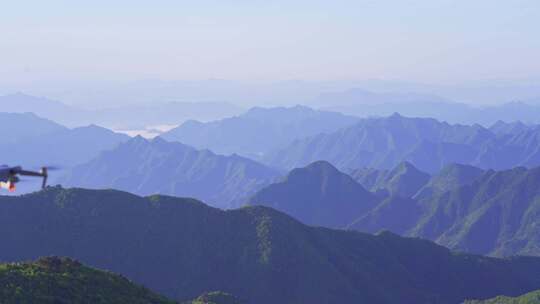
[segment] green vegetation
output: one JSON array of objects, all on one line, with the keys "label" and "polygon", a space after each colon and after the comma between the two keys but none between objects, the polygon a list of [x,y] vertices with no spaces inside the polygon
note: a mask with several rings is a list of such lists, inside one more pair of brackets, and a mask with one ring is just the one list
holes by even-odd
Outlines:
[{"label": "green vegetation", "polygon": [[470,183],[430,197],[426,197],[418,200],[418,204],[422,211],[416,225],[404,233],[408,235],[427,238],[435,240],[440,244],[457,250],[481,254],[487,254],[495,256],[524,255],[540,255],[540,226],[538,226],[540,215],[540,168],[530,169],[519,167],[514,169],[502,171],[489,170]]},{"label": "green vegetation", "polygon": [[0,197],[0,238],[2,242],[0,261],[29,260],[48,255],[69,256],[89,265],[121,274],[134,281],[172,299],[183,301],[196,298],[207,290],[219,290],[236,296],[248,303],[265,304],[389,303],[424,303],[453,304],[469,299],[484,299],[503,294],[514,296],[540,288],[540,259],[527,257],[501,259],[454,253],[447,249],[425,240],[404,238],[388,232],[377,235],[306,226],[284,214],[269,208],[258,206],[225,211],[209,207],[196,200],[163,196],[141,197],[113,190],[64,189],[53,186],[43,191],[19,197]]},{"label": "green vegetation", "polygon": [[540,289],[539,291],[531,292],[521,296],[513,298],[511,297],[500,296],[492,299],[482,301],[478,300],[467,301],[463,304],[540,304]]},{"label": "green vegetation", "polygon": [[[268,206],[284,212],[309,225],[348,229],[372,233],[388,230],[401,235],[428,239],[454,250],[477,254],[502,257],[516,255],[540,256],[540,178],[540,168],[528,169],[521,167],[503,171],[485,170],[465,165],[449,165],[429,179],[409,163],[403,163],[391,171],[362,169],[352,173],[359,182],[339,171],[328,162],[318,161],[306,167],[292,170],[285,180],[262,188],[249,200],[250,204]],[[366,190],[361,183],[374,191],[383,190],[387,193],[373,193]]]},{"label": "green vegetation", "polygon": [[233,296],[229,294],[221,292],[210,292],[204,294],[200,296],[196,299],[192,301],[183,304],[243,304],[240,300]]},{"label": "green vegetation", "polygon": [[482,170],[469,166],[451,165],[436,175],[411,199],[406,200],[394,197],[387,199],[366,214],[360,216],[349,228],[367,232],[375,232],[386,229],[402,235],[429,239],[455,250],[479,254],[497,256],[526,255],[540,256],[540,187],[540,168],[528,169],[521,167],[504,171]]},{"label": "green vegetation", "polygon": [[104,304],[109,303],[114,304],[118,303],[133,304],[165,304],[174,302],[157,295],[145,288],[138,286],[121,276],[87,267],[69,258],[47,257],[32,263],[0,264],[0,303],[5,304],[25,304],[37,303],[66,304],[87,303]]}]

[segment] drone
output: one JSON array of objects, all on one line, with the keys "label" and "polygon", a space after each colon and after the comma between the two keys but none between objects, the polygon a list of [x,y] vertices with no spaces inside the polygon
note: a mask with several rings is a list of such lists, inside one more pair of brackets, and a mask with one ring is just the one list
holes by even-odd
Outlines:
[{"label": "drone", "polygon": [[2,165],[0,168],[0,188],[4,188],[13,193],[16,189],[16,184],[21,181],[20,176],[42,177],[42,186],[43,190],[46,186],[48,177],[48,172],[51,167],[43,167],[38,171],[32,171],[24,170],[21,166],[9,167],[11,166]]}]

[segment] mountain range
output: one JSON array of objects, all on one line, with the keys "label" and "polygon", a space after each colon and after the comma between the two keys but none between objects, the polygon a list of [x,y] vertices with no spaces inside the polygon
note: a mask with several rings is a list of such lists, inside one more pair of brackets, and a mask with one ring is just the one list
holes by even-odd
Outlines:
[{"label": "mountain range", "polygon": [[[407,210],[415,210],[407,213],[412,220],[394,232],[406,235],[427,238],[453,249],[475,253],[502,256],[517,254],[528,255],[540,255],[540,232],[536,224],[540,218],[539,205],[540,193],[537,186],[540,182],[540,168],[530,169],[516,168],[511,170],[499,171],[487,170],[472,182],[444,191],[433,191],[432,195],[424,195],[414,200],[408,200]],[[388,217],[403,216],[403,201],[399,199],[388,199],[384,208],[379,208],[364,216],[349,227],[364,231],[377,231],[381,229],[388,229],[386,222]],[[444,176],[437,176],[434,180],[446,179]]]},{"label": "mountain range", "polygon": [[90,160],[101,151],[112,148],[124,141],[128,140],[128,136],[116,133],[104,128],[92,125],[70,129],[49,120],[41,118],[31,113],[0,113],[0,125],[9,126],[9,130],[0,144],[0,149],[4,152],[2,156],[2,163],[29,166],[57,165],[67,167]]},{"label": "mountain range", "polygon": [[241,113],[243,109],[230,103],[209,101],[201,102],[175,102],[171,101],[155,103],[150,105],[130,105],[97,109],[88,109],[70,105],[43,97],[38,97],[20,93],[0,96],[0,107],[14,113],[24,113],[31,112],[37,115],[57,122],[72,128],[84,126],[90,124],[97,124],[116,130],[142,129],[154,126],[165,125],[177,125],[186,120],[195,119],[205,121],[218,119]]},{"label": "mountain range", "polygon": [[[209,81],[204,84],[186,83],[176,83],[170,88],[171,83],[161,83],[152,88],[153,93],[140,87],[141,83],[136,83],[128,88],[130,98],[122,97],[113,92],[108,96],[102,96],[98,103],[96,97],[104,93],[104,89],[84,93],[84,99],[93,99],[93,102],[84,101],[88,105],[99,104],[99,108],[89,109],[67,104],[53,99],[18,93],[0,96],[0,107],[16,113],[33,112],[38,115],[58,122],[70,127],[76,127],[93,123],[115,129],[141,129],[145,127],[161,125],[177,125],[187,120],[209,121],[241,114],[245,110],[236,104],[253,104],[252,90],[248,102],[245,95],[237,99],[230,95],[231,91],[222,87],[218,81]],[[404,90],[388,91],[386,85],[372,89],[368,83],[365,88],[359,88],[353,83],[338,86],[330,85],[325,88],[306,87],[307,91],[301,93],[290,86],[298,86],[301,82],[285,84],[281,89],[285,95],[304,95],[298,98],[284,97],[288,100],[276,100],[276,89],[271,89],[272,98],[263,104],[284,105],[300,103],[323,110],[363,117],[374,116],[387,116],[395,112],[412,117],[429,117],[452,123],[471,124],[478,123],[487,127],[499,120],[539,123],[540,111],[537,94],[521,98],[516,98],[524,87],[514,91],[507,100],[500,95],[491,96],[483,106],[472,106],[467,103],[455,102],[457,96],[445,97],[435,91],[423,91],[421,87],[409,88]],[[207,93],[201,86],[212,87],[213,98],[203,97],[199,94],[190,95],[186,93],[196,87]],[[63,100],[75,100],[77,105],[81,103],[78,97],[68,94],[52,94]],[[129,100],[130,104],[124,103],[112,109],[109,104],[118,104],[120,100]],[[489,95],[497,91],[498,87],[491,87]],[[167,87],[176,92],[165,93]],[[178,100],[178,96],[182,96],[181,102],[172,100]],[[268,100],[268,96],[260,97]]]},{"label": "mountain range", "polygon": [[429,239],[455,250],[496,256],[523,255],[540,255],[540,233],[538,229],[540,193],[540,167],[529,169],[522,167],[502,171],[484,170],[472,166],[451,164],[432,177],[421,172],[408,163],[402,163],[391,171],[370,169],[355,170],[358,181],[339,171],[327,162],[317,162],[304,168],[292,170],[286,179],[261,189],[248,200],[249,204],[270,206],[283,211],[308,224],[336,228],[344,228],[368,232],[387,230],[403,235]]},{"label": "mountain range", "polygon": [[308,227],[284,214],[265,207],[250,207],[226,211],[211,208],[195,200],[161,196],[141,197],[113,190],[90,190],[50,187],[43,191],[18,197],[0,197],[0,238],[3,244],[0,260],[11,262],[32,259],[46,255],[70,256],[93,267],[113,271],[168,297],[179,300],[195,298],[206,290],[220,290],[235,295],[252,303],[343,303],[347,302],[380,303],[458,303],[468,299],[485,299],[500,295],[516,296],[540,288],[540,258],[520,257],[500,259],[457,253],[425,240],[405,238],[386,232],[375,236],[358,232]]},{"label": "mountain range", "polygon": [[428,118],[407,118],[396,113],[391,116],[383,118],[364,119],[352,126],[327,134],[322,134],[299,140],[265,158],[265,162],[275,167],[290,169],[305,166],[315,161],[326,160],[344,170],[366,167],[381,169],[390,169],[403,161],[408,161],[423,172],[434,173],[451,163],[468,164],[483,168],[506,169],[518,166],[534,167],[540,164],[540,127],[532,126],[505,133],[500,125],[492,131],[479,125],[454,125]]},{"label": "mountain range", "polygon": [[65,127],[47,119],[43,119],[31,113],[0,113],[0,122],[5,126],[9,126],[10,131],[4,133],[2,143],[5,144],[13,144],[26,139],[31,139],[49,134],[66,130]]},{"label": "mountain range", "polygon": [[0,96],[0,106],[3,112],[18,113],[33,113],[38,116],[66,124],[76,119],[79,122],[75,126],[80,126],[92,123],[83,117],[85,112],[56,100],[24,94],[19,92],[18,93]]},{"label": "mountain range", "polygon": [[452,123],[473,124],[477,123],[487,127],[495,123],[499,120],[514,121],[520,121],[528,123],[540,123],[540,108],[535,100],[527,100],[513,101],[509,99],[494,105],[472,105],[465,103],[457,102],[431,94],[383,92],[367,91],[363,89],[354,88],[345,91],[320,94],[316,102],[324,110],[333,111],[363,117],[373,116],[378,117],[388,116],[397,111],[404,116],[432,118]]},{"label": "mountain range", "polygon": [[[69,89],[58,89],[66,83],[58,83],[41,87],[33,83],[31,87],[20,87],[11,89],[23,90],[38,96],[52,96],[57,99],[70,101],[79,104],[106,106],[112,103],[122,104],[133,103],[139,104],[164,102],[174,99],[205,101],[225,100],[241,104],[247,104],[288,105],[300,103],[318,105],[340,105],[340,99],[348,95],[351,90],[392,97],[388,99],[380,99],[376,101],[395,101],[410,100],[410,96],[429,96],[431,100],[451,100],[474,104],[501,104],[516,100],[538,105],[540,94],[540,86],[537,78],[521,81],[505,80],[471,81],[466,83],[449,85],[418,83],[407,81],[380,79],[325,81],[308,81],[299,79],[265,82],[256,81],[250,82],[212,78],[197,80],[177,80],[149,79],[118,83],[87,83],[69,86]],[[366,100],[351,99],[355,102],[361,102]]]},{"label": "mountain range", "polygon": [[254,107],[242,115],[206,123],[190,120],[160,136],[171,141],[178,141],[202,149],[208,149],[221,154],[230,154],[234,153],[256,159],[260,159],[269,153],[286,145],[297,139],[332,131],[349,126],[357,122],[358,118],[333,112],[318,111],[302,106],[286,108],[282,107],[270,108]]},{"label": "mountain range", "polygon": [[102,152],[98,156],[86,163],[76,166],[64,175],[60,181],[63,185],[91,188],[113,188],[123,190],[142,195],[146,195],[158,193],[179,196],[194,197],[203,200],[216,207],[227,208],[235,207],[242,199],[264,186],[270,183],[279,176],[278,172],[254,161],[237,155],[225,156],[215,154],[208,150],[199,150],[177,142],[168,142],[159,137],[149,140],[137,136],[111,150]]},{"label": "mountain range", "polygon": [[210,121],[240,114],[245,110],[241,107],[237,106],[227,102],[211,101],[200,102],[174,101],[155,103],[148,105],[135,105],[112,108],[106,108],[93,111],[90,115],[95,117],[93,120],[100,124],[116,130],[146,129],[161,125],[172,126],[176,126],[185,121],[196,119],[202,121]]}]

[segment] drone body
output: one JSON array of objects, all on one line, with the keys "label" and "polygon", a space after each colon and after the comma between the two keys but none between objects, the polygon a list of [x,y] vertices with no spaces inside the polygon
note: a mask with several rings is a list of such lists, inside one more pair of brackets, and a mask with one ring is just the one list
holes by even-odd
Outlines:
[{"label": "drone body", "polygon": [[16,190],[16,184],[21,181],[19,176],[28,176],[39,177],[43,178],[42,188],[45,188],[48,176],[48,167],[43,167],[39,172],[25,170],[20,166],[11,167],[4,165],[0,167],[0,188],[8,189],[11,193]]}]

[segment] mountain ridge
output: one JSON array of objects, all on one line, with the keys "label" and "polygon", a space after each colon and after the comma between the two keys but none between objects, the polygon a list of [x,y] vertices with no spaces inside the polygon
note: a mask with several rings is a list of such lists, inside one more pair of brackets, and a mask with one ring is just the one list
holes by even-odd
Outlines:
[{"label": "mountain ridge", "polygon": [[427,183],[430,178],[430,175],[419,170],[410,163],[405,161],[398,164],[397,166],[390,170],[379,170],[372,168],[366,168],[351,170],[349,174],[352,177],[364,187],[372,192],[384,192],[383,195],[397,195],[405,197],[412,197]]},{"label": "mountain ridge", "polygon": [[486,169],[506,169],[522,165],[530,167],[540,165],[540,128],[532,126],[515,133],[501,136],[479,125],[468,125],[450,124],[430,118],[408,118],[395,113],[389,117],[362,119],[356,124],[328,134],[321,134],[296,141],[265,158],[265,162],[275,167],[289,169],[304,166],[314,161],[321,160],[329,161],[341,169],[367,167],[387,170],[404,161],[408,161],[423,172],[435,173],[451,162],[471,165]]},{"label": "mountain ridge", "polygon": [[55,166],[67,169],[72,166],[89,160],[100,151],[112,148],[129,139],[129,137],[95,125],[90,125],[71,129],[31,113],[0,113],[0,123],[11,127],[5,138],[0,144],[0,149],[5,152],[2,156],[2,161],[9,165],[20,165],[26,168],[30,167]]},{"label": "mountain ridge", "polygon": [[302,138],[311,135],[332,131],[351,124],[358,120],[358,118],[338,113],[315,110],[305,106],[298,106],[291,107],[277,107],[271,108],[253,107],[241,115],[205,123],[194,121],[189,121],[161,135],[169,141],[178,141],[202,149],[206,148],[221,154],[228,154],[235,153],[258,160],[267,154],[298,138]]},{"label": "mountain ridge", "polygon": [[[309,166],[292,170],[289,176],[301,176],[297,178],[288,178],[260,189],[248,203],[270,206],[286,213],[307,224],[335,228],[344,228],[372,233],[387,229],[401,235],[429,239],[455,250],[494,256],[506,256],[518,254],[540,256],[540,233],[535,225],[540,217],[540,193],[537,186],[540,182],[540,167],[529,169],[522,167],[498,171],[481,169],[467,165],[451,164],[431,177],[423,175],[417,180],[407,176],[402,186],[406,191],[397,192],[385,189],[383,194],[377,186],[392,187],[385,178],[412,165],[401,165],[390,171],[369,169],[363,171],[364,184],[371,184],[370,193],[360,184],[327,162],[319,161]],[[323,174],[311,169],[318,164],[325,164],[333,174]],[[323,192],[319,190],[331,184],[331,191]],[[349,181],[348,186],[341,189],[343,179]],[[349,189],[360,189],[355,192]]]},{"label": "mountain ridge", "polygon": [[89,188],[114,188],[144,195],[158,193],[174,195],[195,197],[222,208],[230,208],[239,204],[243,198],[279,176],[277,171],[249,159],[236,155],[225,156],[216,154],[208,150],[199,150],[177,142],[169,142],[159,137],[149,140],[138,136],[112,150],[103,152],[94,159],[71,170],[62,180],[63,184],[70,186],[81,186]]},{"label": "mountain ridge", "polygon": [[209,207],[195,200],[161,196],[140,197],[124,192],[108,190],[63,189],[58,187],[49,187],[43,191],[18,197],[0,197],[0,236],[5,246],[0,255],[1,261],[14,261],[30,259],[46,254],[73,257],[89,265],[119,273],[160,293],[175,299],[195,298],[206,290],[221,290],[259,304],[308,302],[316,304],[361,301],[384,304],[405,301],[409,303],[455,303],[473,298],[488,298],[501,294],[518,295],[537,289],[540,285],[540,259],[521,257],[499,259],[456,253],[425,240],[405,238],[386,232],[375,236],[358,232],[333,230],[306,226],[282,213],[265,207],[250,207],[225,211]]}]

